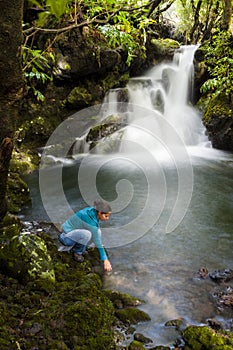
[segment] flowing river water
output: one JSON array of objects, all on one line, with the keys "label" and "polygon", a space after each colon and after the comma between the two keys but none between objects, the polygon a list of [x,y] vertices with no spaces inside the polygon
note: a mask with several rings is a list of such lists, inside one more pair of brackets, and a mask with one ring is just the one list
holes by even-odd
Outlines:
[{"label": "flowing river water", "polygon": [[[233,267],[232,239],[233,235],[233,154],[212,149],[206,138],[199,112],[192,107],[189,100],[192,72],[192,62],[195,48],[189,47],[179,53],[171,64],[164,64],[149,72],[143,77],[130,81],[128,88],[131,103],[124,112],[130,116],[118,151],[105,154],[99,152],[71,157],[52,157],[54,162],[52,166],[42,167],[39,176],[36,172],[25,178],[30,187],[32,198],[32,208],[26,208],[20,213],[23,220],[51,221],[61,224],[73,210],[77,210],[94,200],[97,195],[110,202],[113,208],[113,214],[109,222],[103,225],[103,239],[113,266],[113,271],[103,277],[105,288],[127,292],[146,301],[141,308],[150,315],[151,321],[137,325],[136,329],[153,340],[153,345],[172,345],[177,337],[176,329],[163,326],[165,322],[172,319],[183,318],[187,323],[196,324],[206,323],[208,318],[215,318],[224,323],[228,323],[232,316],[231,311],[224,313],[218,311],[209,293],[217,286],[209,279],[202,280],[194,277],[196,272],[203,267],[211,271]],[[117,101],[118,92],[114,90],[109,93],[104,111],[106,115],[119,113]],[[62,182],[62,194],[58,182]]]}]

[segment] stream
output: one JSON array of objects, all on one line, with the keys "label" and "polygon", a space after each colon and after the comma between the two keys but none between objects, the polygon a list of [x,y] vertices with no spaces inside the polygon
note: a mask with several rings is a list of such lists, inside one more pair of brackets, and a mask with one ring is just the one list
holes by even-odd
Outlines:
[{"label": "stream", "polygon": [[[128,106],[122,113],[127,113],[127,126],[118,151],[105,154],[99,152],[76,154],[72,157],[53,157],[53,163],[26,177],[32,196],[32,207],[23,209],[20,214],[21,219],[62,223],[72,212],[92,203],[98,196],[112,204],[113,212],[110,221],[102,225],[103,241],[108,251],[113,268],[112,272],[104,276],[104,288],[127,292],[146,301],[140,308],[150,315],[151,321],[137,325],[135,329],[153,340],[153,346],[163,344],[171,347],[177,337],[176,329],[163,326],[165,322],[182,317],[188,324],[205,324],[208,318],[214,318],[225,324],[232,318],[232,311],[219,312],[209,294],[217,286],[209,279],[202,280],[194,277],[199,268],[205,267],[209,272],[220,269],[233,268],[232,244],[233,226],[233,155],[227,152],[212,149],[205,135],[199,112],[191,106],[189,99],[193,56],[196,48],[185,48],[172,63],[160,66],[158,70],[149,72],[143,77],[130,81],[128,89],[130,93],[130,113]],[[117,91],[113,90],[108,95],[103,117],[113,114],[119,113],[117,102]]]}]

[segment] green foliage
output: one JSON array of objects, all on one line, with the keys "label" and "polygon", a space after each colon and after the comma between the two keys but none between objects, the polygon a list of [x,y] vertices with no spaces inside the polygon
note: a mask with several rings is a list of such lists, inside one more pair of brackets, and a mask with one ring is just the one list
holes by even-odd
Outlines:
[{"label": "green foliage", "polygon": [[210,38],[213,28],[216,28],[220,26],[223,9],[224,6],[222,1],[218,0],[214,1],[204,0],[176,0],[176,10],[175,10],[177,17],[176,30],[177,34],[181,34],[185,35],[187,43],[199,43],[203,41],[203,38]]},{"label": "green foliage", "polygon": [[146,35],[149,25],[156,22],[154,20],[147,17],[149,1],[147,0],[143,0],[137,3],[133,0],[107,0],[95,0],[76,2],[69,0],[47,0],[43,1],[39,0],[30,0],[30,3],[43,10],[39,15],[39,17],[36,23],[36,27],[45,27],[51,15],[56,17],[57,23],[54,23],[54,29],[61,23],[63,27],[67,18],[73,19],[73,22],[77,21],[77,17],[80,13],[85,21],[99,30],[106,38],[110,47],[114,49],[118,48],[127,52],[127,65],[130,65],[136,55],[140,55],[145,58],[145,44],[147,39]]},{"label": "green foliage", "polygon": [[28,91],[32,90],[34,95],[38,101],[44,101],[44,96],[40,90],[37,87],[40,83],[45,84],[47,81],[52,80],[52,75],[50,71],[51,70],[50,66],[50,62],[54,60],[53,54],[36,49],[32,49],[24,45],[22,54],[23,66],[23,70],[26,78]]},{"label": "green foliage", "polygon": [[143,0],[139,2],[138,2],[134,0],[107,0],[109,1],[103,0],[84,0],[83,3],[87,8],[87,16],[89,17],[93,17],[100,14],[100,13],[105,16],[112,16],[112,14],[117,14],[118,12],[123,10],[129,15],[130,11],[126,11],[136,7],[141,6],[148,4],[148,0]]},{"label": "green foliage", "polygon": [[136,43],[133,38],[130,34],[123,31],[119,30],[115,27],[108,24],[106,25],[98,28],[106,38],[110,47],[114,49],[116,48],[120,48],[128,52],[128,56],[126,62],[129,66],[135,56],[134,51],[137,47]]},{"label": "green foliage", "polygon": [[177,16],[179,20],[176,28],[177,32],[182,33],[189,33],[191,29],[193,21],[193,13],[190,1],[185,1],[179,0],[177,1],[176,10]]},{"label": "green foliage", "polygon": [[225,95],[233,94],[233,88],[232,84],[233,78],[233,38],[230,32],[224,32],[218,31],[213,37],[212,43],[210,46],[208,42],[208,44],[204,45],[202,49],[205,53],[205,58],[211,78],[204,83],[201,88],[201,92],[205,93],[210,92],[212,93],[212,97],[215,97],[223,92]]},{"label": "green foliage", "polygon": [[118,48],[127,52],[127,59],[126,63],[130,66],[135,56],[139,54],[143,57],[145,56],[146,30],[150,24],[154,23],[155,21],[146,17],[148,9],[142,6],[148,4],[148,1],[140,1],[140,8],[138,3],[132,0],[119,0],[121,1],[111,0],[107,1],[103,0],[96,0],[85,3],[88,8],[86,12],[86,18],[89,20],[96,16],[97,23],[99,18],[101,23],[98,28],[106,38],[110,47],[114,49]]},{"label": "green foliage", "polygon": [[68,8],[68,4],[72,1],[70,0],[48,0],[44,1],[38,0],[28,0],[28,3],[32,6],[34,5],[39,9],[46,11],[42,13],[42,15],[43,19],[46,15],[46,17],[49,15],[53,15],[59,20],[66,12]]},{"label": "green foliage", "polygon": [[48,7],[49,7],[50,12],[54,15],[55,15],[58,20],[66,11],[67,7],[67,4],[71,1],[69,0],[47,0],[46,2]]},{"label": "green foliage", "polygon": [[126,63],[130,66],[134,58],[139,54],[145,58],[146,29],[150,24],[154,23],[154,20],[148,18],[140,13],[136,12],[130,16],[128,12],[123,11],[119,11],[113,18],[114,24],[107,24],[103,26],[99,26],[98,28],[106,38],[110,47],[114,49],[119,48],[127,52],[127,59]]}]

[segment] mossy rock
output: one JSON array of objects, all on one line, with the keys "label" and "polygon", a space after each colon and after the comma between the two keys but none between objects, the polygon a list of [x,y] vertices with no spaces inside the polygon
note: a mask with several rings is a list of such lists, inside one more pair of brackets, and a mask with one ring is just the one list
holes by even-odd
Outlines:
[{"label": "mossy rock", "polygon": [[12,154],[12,158],[10,162],[10,169],[7,184],[7,191],[6,196],[8,207],[9,212],[14,214],[18,213],[21,208],[32,203],[31,202],[30,192],[28,186],[25,181],[22,180],[22,176],[30,173],[34,171],[37,167],[39,163],[39,156],[35,152],[27,151],[23,151],[22,149],[19,151],[14,150]]},{"label": "mossy rock", "polygon": [[149,321],[151,320],[149,315],[143,311],[139,309],[135,308],[126,308],[128,309],[124,309],[116,310],[115,313],[118,319],[125,324],[136,324],[140,322],[144,322]]},{"label": "mossy rock", "polygon": [[179,331],[182,329],[183,329],[187,326],[185,320],[181,318],[177,318],[179,319],[175,319],[167,321],[165,324],[166,327],[173,327]]},{"label": "mossy rock", "polygon": [[40,160],[38,154],[34,152],[27,150],[25,150],[21,149],[17,151],[15,150],[13,151],[12,156],[10,163],[10,172],[20,174],[21,176],[24,175],[28,174],[36,170]]},{"label": "mossy rock", "polygon": [[27,185],[21,178],[19,174],[15,173],[10,173],[8,178],[7,185],[7,191],[6,195],[8,206],[9,212],[14,213],[18,213],[21,208],[26,205],[31,204],[31,200],[30,193],[29,189]]},{"label": "mossy rock", "polygon": [[[76,333],[78,334],[77,345],[85,344],[90,349],[108,349],[109,344],[111,344],[111,326],[113,323],[113,310],[112,306],[107,299],[101,293],[96,291],[95,295],[89,296],[84,294],[80,297],[78,301],[71,303],[67,307],[64,313],[65,328],[66,333],[70,335],[71,338]],[[112,314],[108,311],[111,309],[112,310]]]},{"label": "mossy rock", "polygon": [[45,243],[39,236],[28,233],[21,233],[16,235],[7,241],[3,240],[1,243],[0,258],[0,268],[2,272],[18,280],[22,283],[31,285],[31,287],[49,291],[53,290],[55,280],[55,276],[51,257],[48,253]]},{"label": "mossy rock", "polygon": [[232,114],[232,107],[230,103],[229,102],[229,97],[223,94],[220,95],[214,98],[209,99],[209,101],[207,109],[203,117],[203,121],[205,125],[206,125],[214,119],[220,119],[229,118],[233,119]]},{"label": "mossy rock", "polygon": [[144,350],[145,348],[143,344],[140,342],[135,340],[131,342],[129,346],[129,350]]},{"label": "mossy rock", "polygon": [[222,149],[229,151],[233,151],[233,115],[232,110],[233,112],[233,107],[230,101],[228,96],[222,94],[222,95],[210,99],[208,103],[205,111],[203,117],[203,122],[207,129],[209,137],[211,141],[214,148]]},{"label": "mossy rock", "polygon": [[[40,350],[57,349],[69,350],[74,349],[87,350],[91,349],[96,350],[106,350],[115,349],[112,325],[114,320],[113,313],[113,307],[110,301],[107,299],[99,288],[100,283],[99,278],[92,274],[87,274],[82,269],[82,264],[78,264],[70,259],[70,264],[64,271],[63,280],[55,281],[55,287],[52,293],[48,294],[35,289],[30,289],[20,284],[15,280],[6,276],[0,275],[0,311],[1,315],[0,326],[0,340],[1,350],[6,350],[14,348],[13,344],[17,343],[21,349],[31,349],[37,346]],[[80,288],[81,285],[86,285],[86,288]],[[56,265],[59,262],[55,256]]]},{"label": "mossy rock", "polygon": [[174,50],[178,49],[180,46],[179,42],[176,41],[168,38],[164,39],[153,39],[151,40],[151,44],[153,45],[156,52],[156,54],[164,56],[173,56],[174,52]]},{"label": "mossy rock", "polygon": [[134,336],[134,340],[138,341],[144,344],[146,344],[153,343],[152,339],[145,337],[143,334],[139,333],[135,333]]},{"label": "mossy rock", "polygon": [[15,143],[20,149],[21,145],[27,145],[28,149],[34,149],[43,145],[44,145],[54,130],[58,123],[54,116],[49,118],[42,116],[37,116],[30,117],[29,121],[28,119],[24,120],[18,128],[15,133]]},{"label": "mossy rock", "polygon": [[233,350],[233,333],[225,331],[218,332],[206,326],[191,326],[187,327],[183,333],[183,338],[186,344],[183,350],[204,350],[208,349],[209,350]]},{"label": "mossy rock", "polygon": [[112,302],[115,308],[118,309],[126,308],[132,306],[137,306],[142,304],[143,302],[143,301],[126,293],[124,293],[108,290],[103,291]]},{"label": "mossy rock", "polygon": [[9,239],[19,234],[22,227],[22,225],[20,221],[16,216],[11,214],[8,212],[0,223],[0,244],[4,244],[2,243],[10,240]]},{"label": "mossy rock", "polygon": [[92,100],[92,96],[90,92],[84,87],[75,87],[70,93],[67,98],[66,102],[71,108],[75,108],[86,107],[90,104]]},{"label": "mossy rock", "polygon": [[[100,83],[104,92],[105,93],[106,93],[111,89],[119,87],[125,87],[130,78],[130,76],[128,72],[123,74],[121,74],[116,70],[113,71],[108,73],[104,78],[100,80]],[[128,100],[128,99],[124,101],[117,101],[120,102],[127,102]]]}]

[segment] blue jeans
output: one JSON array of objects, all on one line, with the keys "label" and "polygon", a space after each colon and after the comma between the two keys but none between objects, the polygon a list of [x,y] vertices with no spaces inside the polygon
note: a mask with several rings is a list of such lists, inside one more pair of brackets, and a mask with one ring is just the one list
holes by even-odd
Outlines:
[{"label": "blue jeans", "polygon": [[59,238],[61,243],[66,246],[72,246],[71,251],[75,253],[82,254],[86,249],[87,245],[90,241],[92,236],[91,232],[89,230],[81,229],[77,229],[66,233],[62,232]]}]

